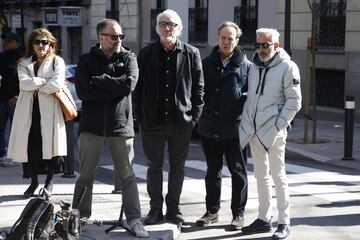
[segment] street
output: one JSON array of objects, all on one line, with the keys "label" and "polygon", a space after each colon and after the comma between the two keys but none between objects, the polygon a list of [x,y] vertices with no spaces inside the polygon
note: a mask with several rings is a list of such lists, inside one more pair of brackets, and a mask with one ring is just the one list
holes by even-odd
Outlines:
[{"label": "street", "polygon": [[[360,175],[353,170],[332,166],[308,160],[289,154],[287,158],[287,167],[291,198],[291,219],[292,231],[290,239],[298,240],[303,239],[357,239],[360,234]],[[204,181],[206,165],[198,138],[193,138],[186,164],[184,185],[181,200],[181,210],[187,222],[183,227],[179,239],[271,239],[272,233],[259,234],[243,236],[240,231],[229,231],[228,226],[231,221],[230,201],[231,197],[231,182],[230,173],[225,165],[223,171],[222,205],[219,222],[208,227],[200,228],[195,226],[195,221],[205,213],[205,185]],[[135,139],[135,153],[134,168],[138,180],[141,199],[148,199],[146,191],[146,165],[139,135]],[[250,224],[257,216],[257,200],[256,183],[253,174],[253,166],[251,158],[248,165],[249,195],[245,217],[246,224]],[[109,152],[105,149],[103,153],[103,158],[98,173],[97,180],[109,184],[113,184],[112,164]],[[144,217],[150,208],[146,202],[141,211]],[[168,164],[164,164],[164,181],[167,182]],[[276,198],[273,202],[274,210],[274,220],[276,221]],[[164,183],[164,192],[167,188],[166,182]],[[274,225],[276,230],[276,222]]]},{"label": "street", "polygon": [[[291,199],[291,219],[292,231],[289,239],[295,240],[312,239],[341,239],[352,240],[359,239],[360,233],[360,176],[357,170],[325,164],[320,162],[305,159],[301,156],[288,153],[287,158],[287,168]],[[206,165],[198,137],[194,137],[191,144],[189,154],[186,162],[185,177],[180,207],[186,221],[181,230],[180,234],[176,233],[174,237],[181,240],[222,239],[271,239],[272,233],[266,233],[250,235],[242,235],[241,231],[230,231],[228,227],[232,218],[230,209],[231,191],[231,182],[230,173],[225,165],[223,169],[222,204],[219,214],[219,222],[204,228],[195,227],[195,221],[205,213],[205,186],[204,179],[206,172]],[[120,195],[110,194],[113,188],[113,166],[109,151],[104,148],[94,187],[93,206],[93,213],[91,218],[103,220],[117,220],[120,212]],[[15,168],[0,168],[0,174],[6,181],[2,180],[0,187],[0,230],[4,228],[8,229],[17,219],[28,200],[23,199],[21,195],[26,188],[29,181],[21,178],[21,167]],[[134,140],[135,155],[133,165],[138,181],[142,211],[142,217],[149,212],[149,199],[146,189],[146,172],[147,168],[138,132]],[[245,215],[245,224],[249,224],[257,218],[257,196],[256,183],[253,174],[253,165],[250,157],[248,165],[249,192]],[[55,179],[54,193],[52,199],[58,209],[59,200],[71,202],[75,178],[62,178],[58,174]],[[167,188],[167,183],[168,164],[166,159],[164,166],[164,192]],[[125,232],[114,232],[111,239],[122,238],[130,235]],[[273,213],[274,227],[273,232],[276,228],[276,197],[273,201],[274,209]],[[104,239],[96,236],[88,236],[85,231],[80,239]],[[78,171],[78,150],[75,144],[75,170]],[[160,223],[158,228],[169,229],[169,222]],[[77,123],[75,123],[74,136],[77,131]],[[150,232],[155,230],[147,227]]]}]

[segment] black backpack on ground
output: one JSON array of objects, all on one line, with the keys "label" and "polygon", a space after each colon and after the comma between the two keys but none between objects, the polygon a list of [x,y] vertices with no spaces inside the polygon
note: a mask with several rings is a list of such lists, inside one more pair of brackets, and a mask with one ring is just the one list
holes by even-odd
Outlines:
[{"label": "black backpack on ground", "polygon": [[48,240],[51,229],[49,229],[51,226],[50,222],[53,218],[54,214],[54,205],[49,200],[49,196],[46,189],[42,188],[39,192],[39,196],[31,199],[25,207],[20,216],[11,229],[6,235],[6,240]]}]

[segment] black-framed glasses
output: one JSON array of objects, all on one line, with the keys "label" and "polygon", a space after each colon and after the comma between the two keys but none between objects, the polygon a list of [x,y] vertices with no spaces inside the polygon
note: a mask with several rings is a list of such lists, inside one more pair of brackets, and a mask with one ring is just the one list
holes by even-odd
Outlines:
[{"label": "black-framed glasses", "polygon": [[40,45],[40,44],[44,46],[48,45],[49,43],[49,41],[47,40],[42,40],[36,39],[31,42],[35,45]]},{"label": "black-framed glasses", "polygon": [[126,35],[122,34],[117,35],[115,34],[101,33],[100,34],[104,36],[108,36],[114,41],[118,39],[122,40],[126,37],[124,36]]},{"label": "black-framed glasses", "polygon": [[164,28],[169,27],[171,29],[172,29],[178,26],[178,24],[171,22],[159,22],[159,23],[158,25],[162,28]]},{"label": "black-framed glasses", "polygon": [[261,47],[265,49],[266,49],[273,45],[275,43],[271,42],[265,42],[263,43],[255,43],[254,45],[256,49],[259,49]]}]

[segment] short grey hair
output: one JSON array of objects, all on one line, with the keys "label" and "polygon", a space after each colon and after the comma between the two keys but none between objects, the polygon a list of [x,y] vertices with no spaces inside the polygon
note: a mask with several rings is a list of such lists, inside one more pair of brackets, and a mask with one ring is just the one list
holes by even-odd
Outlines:
[{"label": "short grey hair", "polygon": [[237,39],[238,37],[239,39],[242,34],[242,31],[236,23],[230,21],[226,21],[222,23],[218,28],[218,35],[220,35],[220,31],[225,27],[230,26],[228,27],[233,27],[236,31],[236,35]]},{"label": "short grey hair", "polygon": [[178,24],[179,30],[178,35],[176,36],[180,36],[183,28],[182,21],[180,17],[176,11],[169,9],[167,9],[157,15],[156,22],[156,31],[159,35],[159,31],[158,30],[160,18],[164,15],[171,15],[174,20],[174,23]]},{"label": "short grey hair", "polygon": [[260,28],[256,30],[256,34],[257,36],[261,34],[266,34],[264,35],[269,36],[271,37],[271,41],[274,42],[280,43],[279,42],[280,34],[276,29],[270,28]]}]

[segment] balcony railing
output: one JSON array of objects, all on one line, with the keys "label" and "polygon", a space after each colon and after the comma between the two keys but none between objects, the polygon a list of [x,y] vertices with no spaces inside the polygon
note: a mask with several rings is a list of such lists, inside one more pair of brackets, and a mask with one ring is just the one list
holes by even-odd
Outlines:
[{"label": "balcony railing", "polygon": [[189,8],[189,42],[196,43],[207,43],[208,33],[208,9],[206,8]]},{"label": "balcony railing", "polygon": [[166,9],[162,9],[159,8],[155,9],[151,9],[151,41],[154,41],[158,39],[158,34],[156,32],[156,19],[157,15],[165,10]]},{"label": "balcony railing", "polygon": [[345,40],[345,34],[346,12],[346,6],[345,1],[340,1],[338,2],[331,2],[323,1],[319,4],[316,4],[315,6],[317,21],[318,22],[317,27],[316,47],[319,50],[344,50]]},{"label": "balcony railing", "polygon": [[239,45],[252,45],[256,40],[256,30],[258,26],[258,7],[257,5],[253,6],[245,6],[235,7],[234,10],[234,22],[238,24],[242,31],[242,35],[239,42]]}]

